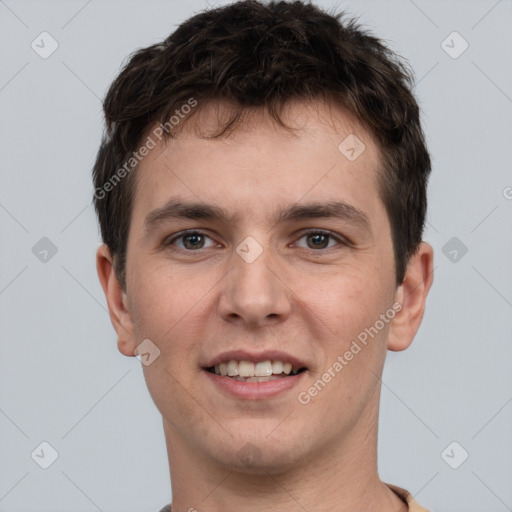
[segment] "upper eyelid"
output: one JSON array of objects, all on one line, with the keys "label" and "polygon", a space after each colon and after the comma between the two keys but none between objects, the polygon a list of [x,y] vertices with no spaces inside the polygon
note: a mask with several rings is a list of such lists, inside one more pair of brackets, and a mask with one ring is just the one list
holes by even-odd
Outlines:
[{"label": "upper eyelid", "polygon": [[342,235],[333,232],[329,230],[317,228],[306,228],[305,230],[301,230],[298,234],[301,238],[304,236],[314,234],[322,234],[327,235],[335,239],[339,242],[345,243],[349,243],[347,238]]}]

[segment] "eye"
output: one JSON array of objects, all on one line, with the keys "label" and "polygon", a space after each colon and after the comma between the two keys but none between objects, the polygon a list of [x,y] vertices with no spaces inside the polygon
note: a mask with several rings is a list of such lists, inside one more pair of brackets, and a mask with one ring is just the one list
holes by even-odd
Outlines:
[{"label": "eye", "polygon": [[187,251],[192,251],[205,248],[204,243],[205,238],[209,238],[211,241],[211,238],[204,233],[200,231],[189,231],[187,232],[183,232],[176,236],[171,239],[164,241],[164,246],[172,245],[176,245],[174,241],[183,241],[183,246],[177,245],[178,248]]},{"label": "eye", "polygon": [[[163,241],[163,246],[175,246],[184,251],[189,252],[197,251],[217,245],[211,238],[202,231],[194,230],[190,230],[178,234]],[[348,245],[348,243],[342,238],[333,234],[328,231],[315,229],[304,232],[299,240],[305,238],[310,241],[305,248],[314,250],[327,249],[331,248],[336,245]],[[209,246],[205,246],[205,239],[209,239],[213,242]]]},{"label": "eye", "polygon": [[336,241],[342,245],[348,245],[340,238],[327,231],[321,230],[310,230],[302,234],[301,239],[306,238],[311,241],[311,245],[305,248],[316,250],[321,249],[332,248],[328,244],[329,240]]}]

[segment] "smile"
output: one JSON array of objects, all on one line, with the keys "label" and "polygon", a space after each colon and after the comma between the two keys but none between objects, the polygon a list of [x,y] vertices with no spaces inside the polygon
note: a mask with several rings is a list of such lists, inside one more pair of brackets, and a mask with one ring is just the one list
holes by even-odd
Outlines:
[{"label": "smile", "polygon": [[235,380],[249,382],[264,382],[283,378],[292,375],[297,375],[307,368],[293,367],[292,363],[277,360],[273,361],[269,360],[260,361],[255,363],[251,361],[243,360],[238,361],[234,360],[228,360],[206,369],[211,373],[218,375],[229,377]]}]

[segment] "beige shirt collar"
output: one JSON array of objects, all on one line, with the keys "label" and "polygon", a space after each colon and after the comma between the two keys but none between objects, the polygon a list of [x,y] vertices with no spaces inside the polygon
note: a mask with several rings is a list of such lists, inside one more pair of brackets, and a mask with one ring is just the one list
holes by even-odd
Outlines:
[{"label": "beige shirt collar", "polygon": [[412,495],[406,490],[402,488],[386,483],[386,485],[406,503],[407,503],[409,508],[409,512],[429,512],[428,510],[421,506],[414,500]]},{"label": "beige shirt collar", "polygon": [[[404,489],[390,484],[385,484],[407,504],[409,508],[409,512],[430,512],[424,508],[417,504],[413,497],[408,491]],[[160,512],[172,512],[170,504],[163,508]]]}]

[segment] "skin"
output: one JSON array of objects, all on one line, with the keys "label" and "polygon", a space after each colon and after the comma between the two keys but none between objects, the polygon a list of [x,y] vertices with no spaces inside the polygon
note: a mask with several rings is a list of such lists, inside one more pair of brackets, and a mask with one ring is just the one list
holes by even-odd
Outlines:
[{"label": "skin", "polygon": [[[138,344],[147,337],[160,349],[160,356],[143,370],[150,394],[162,415],[172,479],[173,511],[242,511],[402,512],[408,507],[377,477],[377,429],[382,370],[387,350],[400,351],[410,346],[423,317],[426,298],[432,283],[433,249],[423,242],[408,264],[405,280],[397,287],[390,223],[377,189],[380,151],[368,132],[340,107],[323,103],[291,103],[283,114],[287,123],[298,129],[293,135],[275,124],[263,111],[256,111],[228,137],[212,140],[199,137],[198,129],[209,130],[223,111],[222,105],[206,105],[183,127],[178,137],[151,150],[138,167],[128,244],[126,290],[117,280],[108,248],[104,244],[97,251],[97,267],[122,355],[132,356]],[[223,351],[240,348],[256,352],[276,348],[301,358],[309,367],[299,386],[267,400],[243,400],[223,395],[200,368],[202,364]],[[342,200],[362,210],[370,220],[371,232],[341,219],[321,218],[278,224],[274,213],[290,205],[329,200]],[[147,214],[164,205],[171,197],[220,205],[233,216],[230,223],[206,220],[170,220],[147,234],[143,224]],[[298,392],[307,391],[351,344],[358,334],[375,323],[397,301],[403,308],[306,406],[297,401]],[[348,134],[356,134],[367,148],[353,163],[337,149]],[[248,235],[256,239],[264,252],[249,264],[235,250]],[[302,231],[308,228],[323,229],[350,240],[349,246],[331,237],[324,245]],[[203,231],[205,237],[176,239],[173,245],[162,246],[162,241],[191,227]],[[244,456],[249,442],[257,456],[250,468]]]}]

